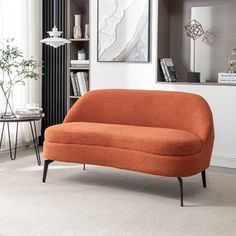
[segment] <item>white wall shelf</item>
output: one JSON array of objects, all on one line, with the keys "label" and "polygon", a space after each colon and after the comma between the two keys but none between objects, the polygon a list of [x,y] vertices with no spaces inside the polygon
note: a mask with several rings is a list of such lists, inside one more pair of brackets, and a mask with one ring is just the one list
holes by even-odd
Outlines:
[{"label": "white wall shelf", "polygon": [[79,96],[69,96],[70,99],[79,99],[81,97]]},{"label": "white wall shelf", "polygon": [[162,82],[158,81],[157,84],[175,85],[189,85],[194,86],[192,85],[197,86],[205,85],[210,86],[236,86],[236,84],[230,83],[225,83],[209,82],[194,83],[186,82],[164,82],[164,81]]}]

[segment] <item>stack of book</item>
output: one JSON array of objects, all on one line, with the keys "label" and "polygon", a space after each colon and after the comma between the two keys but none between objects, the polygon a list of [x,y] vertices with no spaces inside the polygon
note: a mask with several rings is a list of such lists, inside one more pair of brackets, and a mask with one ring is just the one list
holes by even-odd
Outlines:
[{"label": "stack of book", "polygon": [[79,72],[75,73],[71,72],[71,83],[72,85],[73,95],[77,97],[82,96],[86,93],[88,92],[89,88],[88,73],[86,72]]},{"label": "stack of book", "polygon": [[178,78],[175,68],[175,67],[171,58],[162,58],[164,59],[160,59],[160,63],[163,75],[164,78],[166,82],[176,82]]},{"label": "stack of book", "polygon": [[71,60],[71,66],[72,68],[87,69],[89,68],[89,60]]},{"label": "stack of book", "polygon": [[43,111],[43,109],[41,108],[35,108],[37,107],[33,108],[34,107],[30,108],[24,108],[16,109],[15,113],[16,117],[16,118],[20,119],[35,118],[40,118],[44,116]]},{"label": "stack of book", "polygon": [[218,83],[236,83],[236,73],[219,73],[218,76]]}]

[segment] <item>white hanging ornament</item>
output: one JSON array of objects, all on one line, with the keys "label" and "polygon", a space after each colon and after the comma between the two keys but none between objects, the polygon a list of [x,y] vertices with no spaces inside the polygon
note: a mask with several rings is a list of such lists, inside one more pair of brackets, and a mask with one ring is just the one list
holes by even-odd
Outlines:
[{"label": "white hanging ornament", "polygon": [[63,32],[62,31],[58,31],[58,29],[56,25],[56,4],[54,0],[54,26],[52,30],[47,32],[48,33],[50,37],[48,38],[42,39],[40,42],[53,47],[56,48],[60,46],[62,46],[68,43],[72,43],[68,40],[60,37]]}]

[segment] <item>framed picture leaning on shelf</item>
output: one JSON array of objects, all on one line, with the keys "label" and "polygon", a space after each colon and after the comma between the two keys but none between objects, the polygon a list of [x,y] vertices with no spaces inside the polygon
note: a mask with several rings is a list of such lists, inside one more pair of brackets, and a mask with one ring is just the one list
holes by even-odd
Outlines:
[{"label": "framed picture leaning on shelf", "polygon": [[98,0],[98,21],[97,25],[98,49],[98,61],[101,62],[150,62],[150,0]]}]

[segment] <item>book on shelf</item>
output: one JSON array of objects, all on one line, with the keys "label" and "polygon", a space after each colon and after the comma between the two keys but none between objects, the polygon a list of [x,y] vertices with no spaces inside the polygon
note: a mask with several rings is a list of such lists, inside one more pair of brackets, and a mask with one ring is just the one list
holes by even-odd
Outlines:
[{"label": "book on shelf", "polygon": [[74,96],[78,96],[78,92],[76,84],[76,80],[75,82],[76,79],[73,72],[70,73],[71,77],[71,82],[73,93]]},{"label": "book on shelf", "polygon": [[171,58],[162,58],[164,59],[160,59],[160,63],[162,70],[162,72],[167,83],[168,82],[176,82],[178,78],[177,73],[175,69],[175,67]]},{"label": "book on shelf", "polygon": [[218,83],[232,83],[232,84],[236,83],[236,73],[218,73]]},{"label": "book on shelf", "polygon": [[163,76],[166,82],[169,82],[169,79],[167,74],[166,67],[165,67],[163,59],[160,59],[160,64],[162,71]]},{"label": "book on shelf", "polygon": [[39,115],[43,113],[43,112],[42,108],[29,109],[27,108],[18,108],[17,110],[16,108],[15,114],[22,115]]},{"label": "book on shelf", "polygon": [[69,69],[76,69],[87,70],[90,68],[88,66],[84,65],[71,65],[71,68]]},{"label": "book on shelf", "polygon": [[35,119],[39,118],[43,118],[44,116],[43,112],[42,114],[39,114],[37,115],[38,114],[32,115],[23,114],[25,115],[21,114],[23,115],[16,114],[16,118],[21,119],[32,119],[37,118]]},{"label": "book on shelf", "polygon": [[89,60],[71,60],[71,64],[76,65],[80,64],[85,65],[89,65]]},{"label": "book on shelf", "polygon": [[15,113],[16,117],[20,119],[20,118],[24,119],[22,118],[40,118],[44,116],[43,111],[43,109],[41,108],[19,108],[17,109],[16,109]]},{"label": "book on shelf", "polygon": [[86,74],[88,73],[84,72],[78,72],[76,73],[78,80],[79,85],[81,96],[82,96],[86,93],[88,92],[88,82],[85,81],[89,79],[88,78]]},{"label": "book on shelf", "polygon": [[85,80],[86,88],[88,92],[89,90],[89,82],[88,73],[84,72],[83,72]]},{"label": "book on shelf", "polygon": [[77,96],[81,96],[81,93],[79,83],[78,78],[76,73],[72,74],[74,75],[75,84],[77,92]]},{"label": "book on shelf", "polygon": [[89,60],[71,60],[71,67],[74,68],[79,68],[83,69],[84,68],[88,68],[89,66]]}]

